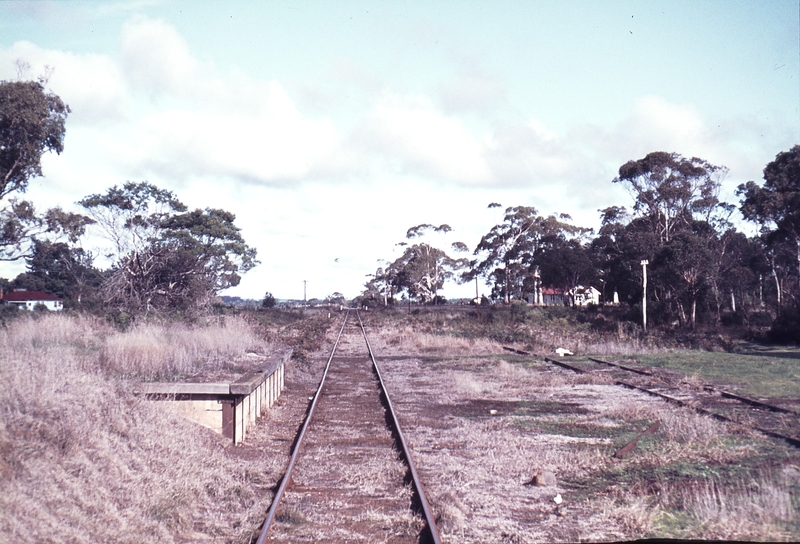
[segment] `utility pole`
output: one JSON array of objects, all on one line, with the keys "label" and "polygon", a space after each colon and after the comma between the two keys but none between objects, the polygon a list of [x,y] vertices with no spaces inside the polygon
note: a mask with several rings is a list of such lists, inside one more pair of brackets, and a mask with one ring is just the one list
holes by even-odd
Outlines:
[{"label": "utility pole", "polygon": [[647,298],[647,266],[650,262],[648,260],[644,260],[640,263],[643,268],[643,297],[642,301],[643,323],[643,331],[646,335],[647,331],[647,310],[646,312],[647,304],[646,302]]}]

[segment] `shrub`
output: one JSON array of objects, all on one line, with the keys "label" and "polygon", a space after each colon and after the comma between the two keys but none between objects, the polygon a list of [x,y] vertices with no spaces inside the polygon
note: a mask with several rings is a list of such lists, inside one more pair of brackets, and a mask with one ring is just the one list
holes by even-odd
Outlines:
[{"label": "shrub", "polygon": [[790,309],[785,309],[773,322],[768,335],[768,339],[772,342],[782,344],[800,344],[800,307],[795,307]]}]

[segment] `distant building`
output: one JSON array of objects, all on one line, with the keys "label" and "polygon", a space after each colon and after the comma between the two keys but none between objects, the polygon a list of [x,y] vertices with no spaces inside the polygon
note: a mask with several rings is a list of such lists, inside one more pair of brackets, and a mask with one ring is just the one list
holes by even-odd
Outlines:
[{"label": "distant building", "polygon": [[561,306],[569,305],[569,300],[564,290],[562,289],[551,287],[541,287],[541,300],[543,305],[548,306],[558,305]]},{"label": "distant building", "polygon": [[0,302],[5,305],[15,305],[21,309],[33,310],[37,305],[42,304],[49,310],[54,311],[59,311],[63,310],[63,300],[53,295],[39,291],[30,291],[23,289],[17,289],[8,293],[3,293]]},{"label": "distant building", "polygon": [[575,286],[567,292],[571,299],[572,305],[579,306],[598,305],[600,301],[600,297],[601,293],[595,288],[591,286],[587,287],[581,286]]},{"label": "distant building", "polygon": [[552,287],[542,287],[528,296],[528,302],[531,304],[549,306],[587,306],[591,304],[599,304],[601,293],[594,287],[576,286],[568,290]]}]

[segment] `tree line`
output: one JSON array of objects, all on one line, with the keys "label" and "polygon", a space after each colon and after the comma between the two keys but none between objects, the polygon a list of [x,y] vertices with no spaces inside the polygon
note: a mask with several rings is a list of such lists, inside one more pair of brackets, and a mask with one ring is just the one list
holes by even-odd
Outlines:
[{"label": "tree line", "polygon": [[[32,178],[42,175],[41,158],[47,152],[62,153],[69,107],[57,96],[45,89],[46,80],[32,81],[0,81],[0,261],[26,260],[27,271],[11,281],[3,280],[2,287],[43,291],[61,297],[74,306],[94,307],[131,316],[161,314],[190,314],[207,309],[218,291],[239,284],[240,276],[257,264],[256,250],[246,244],[231,212],[214,208],[189,210],[173,193],[146,182],[127,182],[120,186],[113,186],[104,193],[88,195],[78,202],[83,213],[66,212],[59,207],[39,212],[32,203],[21,198]],[[109,243],[103,258],[112,264],[102,271],[95,266],[96,255],[83,249],[79,243],[89,233],[103,238]]]},{"label": "tree line", "polygon": [[[602,224],[598,231],[574,225],[568,214],[543,215],[533,206],[506,207],[502,220],[485,234],[472,251],[462,242],[454,241],[443,247],[430,239],[451,237],[450,225],[421,224],[408,229],[401,256],[374,271],[361,298],[374,304],[392,304],[398,295],[424,303],[436,303],[445,281],[484,281],[491,287],[490,298],[501,301],[523,300],[540,285],[566,290],[579,285],[596,287],[607,302],[615,292],[621,301],[634,309],[642,302],[642,262],[649,262],[648,308],[651,320],[694,328],[701,321],[716,323],[732,318],[745,324],[768,315],[791,336],[800,332],[800,146],[795,146],[766,165],[762,183],[750,181],[737,187],[738,206],[718,199],[728,168],[675,153],[655,152],[623,164],[612,182],[626,187],[631,201],[599,210]],[[31,179],[42,175],[41,158],[47,152],[62,153],[69,107],[41,81],[0,81],[0,261],[25,260],[28,270],[11,281],[3,280],[0,287],[41,290],[61,297],[73,305],[99,306],[130,314],[192,313],[207,308],[218,291],[238,284],[241,275],[257,264],[255,249],[246,244],[231,212],[214,208],[189,210],[173,193],[146,182],[129,182],[80,199],[81,213],[68,212],[58,207],[42,211],[22,198]],[[80,247],[87,234],[104,237],[109,245],[103,256],[111,265],[103,271],[94,266],[98,256]],[[730,218],[737,210],[760,231],[749,237],[736,230]]]},{"label": "tree line", "polygon": [[[606,302],[616,293],[622,303],[640,308],[642,297],[643,262],[648,262],[648,316],[658,322],[694,328],[701,319],[716,324],[728,318],[749,325],[753,318],[778,318],[774,325],[800,340],[800,197],[800,145],[778,154],[764,169],[764,183],[748,182],[737,187],[738,206],[721,201],[718,194],[729,169],[696,157],[686,158],[677,153],[655,152],[623,164],[612,182],[624,186],[631,197],[628,203],[599,210],[602,224],[598,231],[574,225],[568,214],[543,215],[533,206],[506,207],[503,219],[483,236],[468,259],[423,241],[406,247],[402,257],[378,269],[366,285],[362,298],[381,304],[390,304],[398,294],[423,303],[435,302],[446,280],[465,282],[481,279],[492,288],[490,297],[500,301],[525,300],[538,284],[564,290],[580,285],[597,287]],[[758,224],[759,234],[749,237],[736,229],[730,218],[738,210],[746,220]],[[419,225],[408,230],[408,240],[430,231],[449,232],[450,226]],[[452,248],[462,255],[467,246],[457,242]]]}]

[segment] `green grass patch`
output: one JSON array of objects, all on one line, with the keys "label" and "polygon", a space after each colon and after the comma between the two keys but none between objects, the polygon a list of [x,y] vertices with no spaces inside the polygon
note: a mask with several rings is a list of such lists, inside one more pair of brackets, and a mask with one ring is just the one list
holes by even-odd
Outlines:
[{"label": "green grass patch", "polygon": [[[572,418],[547,418],[525,422],[525,427],[549,434],[583,438],[611,439],[614,445],[620,448],[627,444],[648,427],[652,423],[645,421],[620,421],[613,425],[589,421],[571,421]],[[647,437],[643,437],[639,444],[642,444]]]},{"label": "green grass patch", "polygon": [[768,349],[760,347],[746,346],[746,351],[739,353],[707,352],[693,351],[634,356],[644,365],[671,369],[703,381],[710,381],[718,384],[735,386],[740,392],[754,397],[791,398],[800,398],[800,349]]}]

